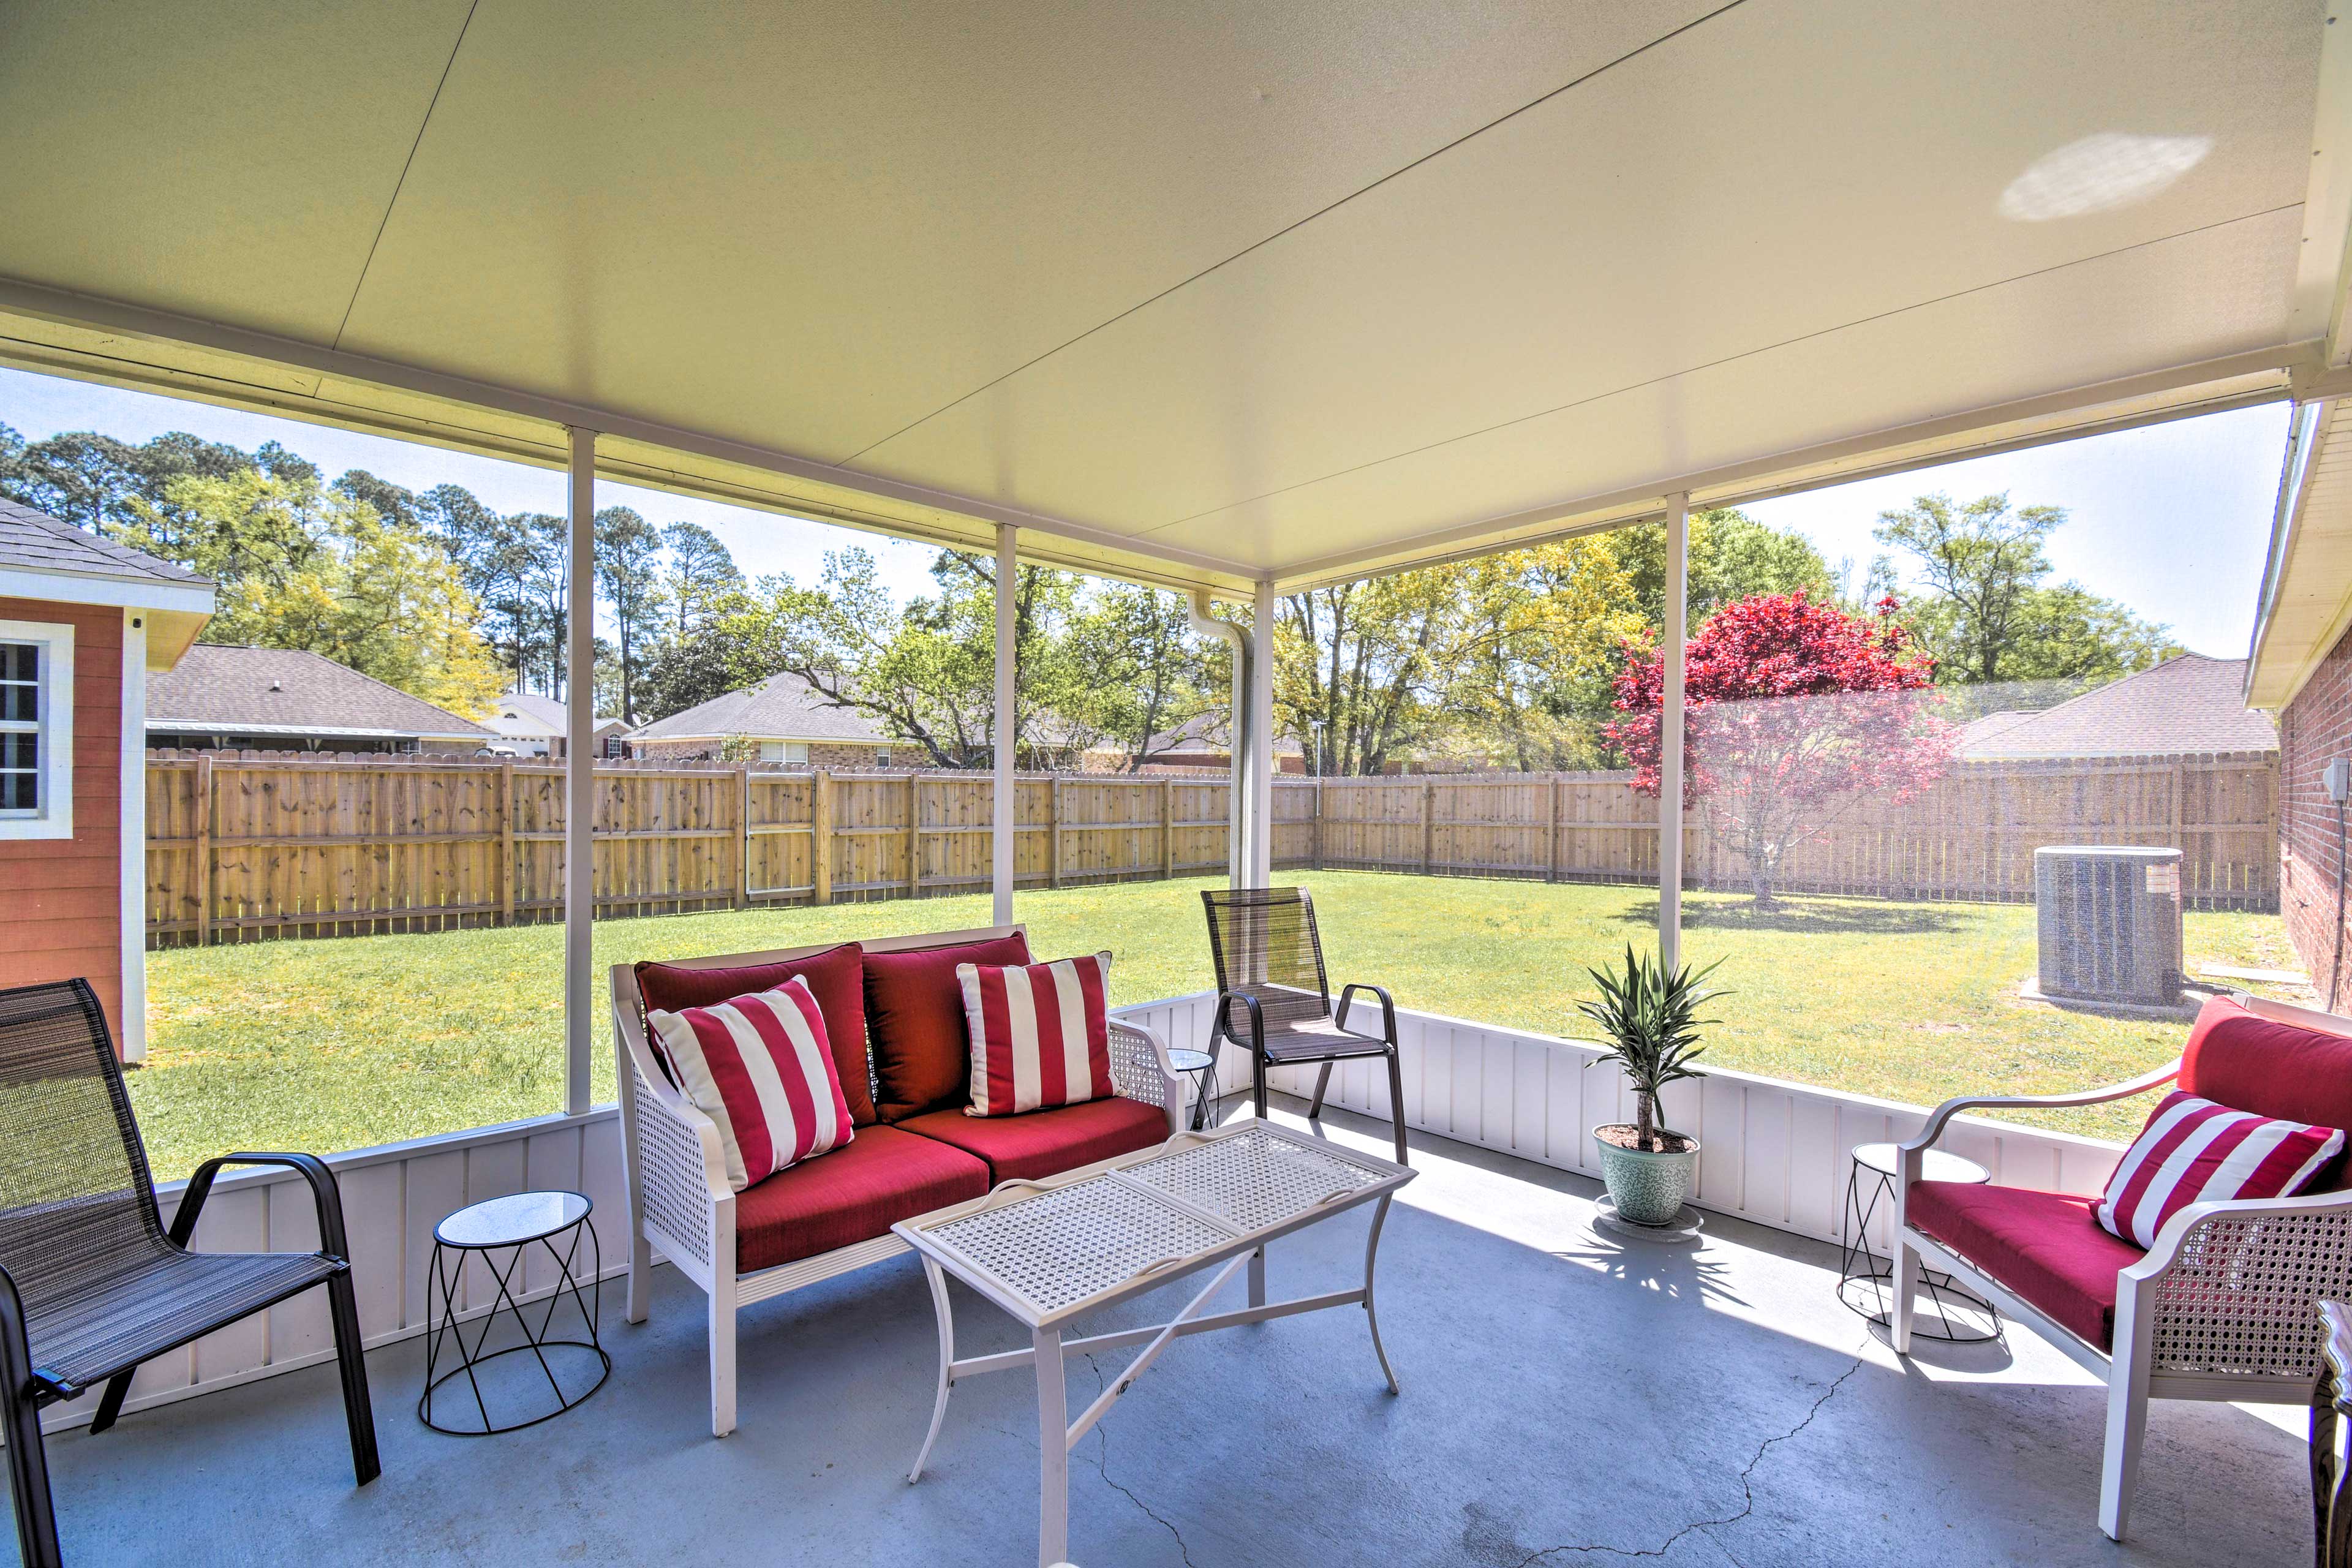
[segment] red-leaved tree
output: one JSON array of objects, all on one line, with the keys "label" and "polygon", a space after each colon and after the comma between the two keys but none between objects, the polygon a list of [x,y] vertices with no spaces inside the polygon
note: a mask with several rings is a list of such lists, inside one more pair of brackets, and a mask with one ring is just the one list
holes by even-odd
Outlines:
[{"label": "red-leaved tree", "polygon": [[[1707,802],[1713,834],[1744,860],[1758,907],[1770,907],[1786,855],[1860,801],[1898,804],[1934,784],[1951,764],[1958,731],[1937,716],[1939,700],[1932,689],[1933,663],[1895,619],[1895,599],[1881,600],[1874,615],[1855,615],[1800,592],[1755,596],[1723,606],[1686,644],[1685,803]],[[1618,678],[1610,736],[1635,765],[1637,789],[1658,795],[1664,657],[1652,639],[1629,643],[1627,662]]]}]

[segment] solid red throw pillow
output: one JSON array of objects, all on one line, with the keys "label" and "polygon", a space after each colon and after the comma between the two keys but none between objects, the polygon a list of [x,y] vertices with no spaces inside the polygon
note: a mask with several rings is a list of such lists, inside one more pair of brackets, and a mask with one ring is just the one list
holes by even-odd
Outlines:
[{"label": "solid red throw pillow", "polygon": [[2201,1202],[2284,1197],[2303,1192],[2344,1148],[2344,1131],[2237,1110],[2177,1089],[2160,1101],[2111,1177],[2095,1216],[2103,1228],[2144,1248],[2152,1247],[2166,1220],[2184,1207]]},{"label": "solid red throw pillow", "polygon": [[968,1046],[963,1003],[955,971],[959,964],[1026,964],[1031,957],[1024,936],[1015,935],[931,948],[864,954],[866,1017],[878,1084],[877,1109],[883,1121],[896,1121],[933,1109],[963,1105],[969,1079]]},{"label": "solid red throw pillow", "polygon": [[868,1075],[862,947],[850,942],[797,960],[728,968],[700,968],[648,962],[638,962],[634,970],[645,1006],[675,1012],[773,989],[796,975],[805,981],[823,1015],[839,1082],[854,1125],[866,1126],[877,1121]]},{"label": "solid red throw pillow", "polygon": [[1107,952],[1018,967],[961,963],[956,972],[964,1000],[970,1042],[970,1100],[965,1114],[988,1118],[1084,1102],[1113,1095],[1107,1019],[1107,976],[1112,955]]},{"label": "solid red throw pillow", "polygon": [[806,983],[795,975],[775,990],[681,1011],[650,1010],[647,1018],[682,1091],[717,1123],[731,1188],[738,1192],[784,1168],[852,1142],[854,1131],[818,1005]]}]

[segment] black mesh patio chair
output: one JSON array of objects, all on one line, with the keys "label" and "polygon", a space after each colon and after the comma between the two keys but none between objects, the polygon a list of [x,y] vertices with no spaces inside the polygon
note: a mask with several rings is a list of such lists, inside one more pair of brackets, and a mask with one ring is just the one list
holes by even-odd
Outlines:
[{"label": "black mesh patio chair", "polygon": [[[138,1364],[318,1285],[328,1289],[356,1481],[364,1486],[381,1472],[338,1188],[326,1166],[311,1154],[238,1152],[205,1162],[191,1175],[168,1233],[162,1225],[149,1167],[100,1005],[85,980],[0,990],[0,1401],[21,1557],[28,1568],[53,1568],[61,1562],[39,1425],[41,1408],[104,1386],[89,1431],[100,1434],[113,1424]],[[317,1204],[320,1250],[313,1253],[191,1253],[187,1245],[220,1167],[228,1164],[288,1165],[306,1177]]]},{"label": "black mesh patio chair", "polygon": [[[1334,1062],[1379,1056],[1386,1058],[1397,1162],[1408,1163],[1394,1005],[1389,992],[1378,985],[1354,982],[1345,987],[1334,1016],[1311,897],[1300,888],[1202,891],[1219,993],[1216,1035],[1247,1052],[1252,1062],[1255,1110],[1262,1119],[1268,1111],[1267,1070],[1272,1067],[1321,1064],[1308,1120],[1318,1121]],[[1349,1028],[1351,1005],[1360,992],[1371,994],[1381,1004],[1381,1033],[1375,1036]]]}]

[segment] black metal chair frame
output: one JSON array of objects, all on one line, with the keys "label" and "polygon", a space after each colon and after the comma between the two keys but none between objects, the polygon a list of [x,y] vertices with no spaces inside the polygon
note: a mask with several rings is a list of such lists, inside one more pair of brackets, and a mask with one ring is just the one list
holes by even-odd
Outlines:
[{"label": "black metal chair frame", "polygon": [[[1352,982],[1344,987],[1334,1014],[1311,896],[1300,887],[1202,891],[1219,991],[1213,1036],[1247,1052],[1252,1063],[1255,1108],[1260,1119],[1269,1114],[1267,1071],[1273,1066],[1320,1065],[1307,1119],[1318,1123],[1334,1063],[1384,1055],[1389,1080],[1395,1154],[1398,1163],[1409,1163],[1395,1008],[1391,995],[1383,986]],[[1290,954],[1296,964],[1295,984],[1233,979],[1248,955],[1229,952],[1220,917],[1246,923],[1249,910],[1261,911],[1260,942],[1273,921],[1294,910],[1302,922],[1303,951]],[[1277,991],[1288,1022],[1331,1022],[1344,1037],[1328,1048],[1269,1047],[1265,1005]],[[1348,1020],[1359,992],[1376,996],[1381,1010],[1381,1034],[1377,1037],[1348,1029]],[[1274,958],[1270,952],[1260,952],[1255,968],[1265,972]],[[1310,955],[1314,987],[1311,1003],[1304,984]]]},{"label": "black metal chair frame", "polygon": [[[114,1425],[138,1365],[320,1284],[327,1287],[356,1482],[365,1486],[381,1473],[339,1188],[325,1163],[308,1153],[241,1152],[205,1161],[191,1175],[167,1232],[162,1225],[151,1173],[103,1013],[88,982],[77,981],[0,991],[0,1005],[36,1008],[53,996],[49,1017],[79,1010],[121,1133],[142,1228],[157,1257],[288,1258],[291,1255],[194,1254],[187,1246],[220,1170],[228,1165],[277,1165],[295,1170],[308,1182],[317,1206],[320,1247],[315,1257],[330,1269],[210,1320],[159,1311],[152,1343],[138,1337],[136,1323],[117,1331],[134,1352],[110,1357],[109,1364],[70,1377],[42,1364],[36,1312],[27,1312],[19,1279],[33,1284],[26,1258],[0,1254],[0,1403],[21,1559],[27,1568],[58,1568],[61,1559],[39,1420],[40,1410],[104,1385],[89,1429],[94,1436]],[[20,1205],[20,1194],[0,1191],[0,1219]],[[103,1287],[91,1294],[115,1307]]]}]

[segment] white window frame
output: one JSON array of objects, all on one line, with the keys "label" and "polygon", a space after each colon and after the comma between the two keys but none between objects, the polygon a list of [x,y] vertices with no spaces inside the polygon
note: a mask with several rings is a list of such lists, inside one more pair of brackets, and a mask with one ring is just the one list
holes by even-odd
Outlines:
[{"label": "white window frame", "polygon": [[760,743],[760,760],[764,763],[778,763],[788,766],[807,764],[809,761],[808,742],[803,742],[782,741],[764,741]]},{"label": "white window frame", "polygon": [[0,641],[40,645],[39,717],[35,725],[41,760],[38,803],[33,809],[0,808],[0,840],[65,839],[72,837],[74,669],[74,627],[68,624],[0,620]]}]

